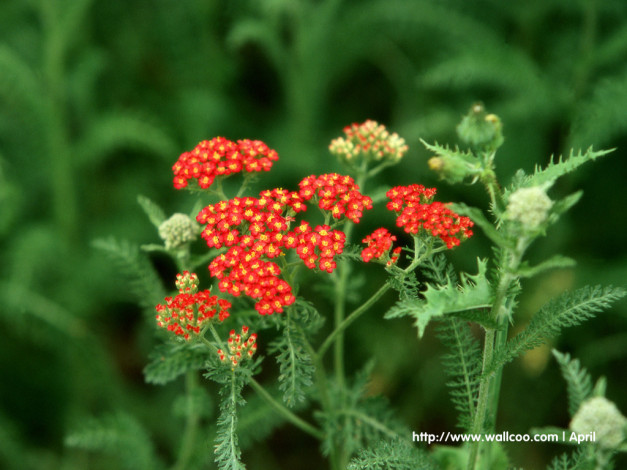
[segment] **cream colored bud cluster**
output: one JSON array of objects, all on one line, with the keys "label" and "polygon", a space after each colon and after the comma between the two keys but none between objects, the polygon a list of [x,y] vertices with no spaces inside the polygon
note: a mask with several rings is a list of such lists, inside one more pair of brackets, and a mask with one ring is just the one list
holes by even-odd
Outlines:
[{"label": "cream colored bud cluster", "polygon": [[570,423],[570,429],[579,434],[595,433],[595,440],[600,447],[608,449],[615,449],[626,439],[625,430],[627,424],[627,420],[618,409],[615,404],[603,397],[593,397],[583,402]]},{"label": "cream colored bud cluster", "polygon": [[506,218],[520,222],[525,229],[534,230],[547,220],[549,211],[552,207],[553,203],[542,187],[531,187],[529,188],[521,188],[510,195],[506,211]]},{"label": "cream colored bud cluster", "polygon": [[160,237],[164,240],[166,249],[175,249],[180,247],[189,242],[193,241],[197,238],[198,228],[198,224],[187,215],[180,213],[175,213],[161,224],[158,229]]},{"label": "cream colored bud cluster", "polygon": [[344,128],[345,137],[339,137],[333,140],[329,147],[330,152],[342,160],[349,162],[357,160],[360,156],[368,161],[380,161],[385,160],[393,162],[399,161],[409,149],[404,140],[395,133],[390,134],[384,125],[372,120],[368,120],[361,124],[353,124]]},{"label": "cream colored bud cluster", "polygon": [[244,361],[252,358],[257,348],[257,344],[256,342],[257,336],[256,332],[248,336],[249,330],[248,326],[243,326],[240,334],[237,334],[235,330],[231,330],[227,343],[228,349],[228,354],[219,348],[217,352],[220,359],[223,363],[230,362],[232,367],[236,367]]}]

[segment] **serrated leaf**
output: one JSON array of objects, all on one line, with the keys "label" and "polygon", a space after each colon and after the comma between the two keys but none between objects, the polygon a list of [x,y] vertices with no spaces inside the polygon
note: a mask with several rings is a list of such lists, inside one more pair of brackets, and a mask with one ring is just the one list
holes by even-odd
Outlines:
[{"label": "serrated leaf", "polygon": [[529,266],[527,262],[522,263],[519,267],[516,274],[521,277],[526,278],[530,278],[538,274],[547,270],[571,267],[575,266],[576,262],[571,258],[560,255],[556,255],[535,266]]},{"label": "serrated leaf", "polygon": [[581,404],[592,395],[592,380],[586,369],[581,366],[579,360],[575,359],[571,359],[570,355],[566,353],[562,353],[554,349],[551,351],[559,364],[562,374],[567,384],[568,406],[569,415],[573,417],[578,410]]},{"label": "serrated leaf", "polygon": [[233,370],[225,372],[229,376],[219,391],[222,398],[220,405],[220,414],[217,421],[217,429],[214,448],[215,461],[218,465],[219,470],[246,470],[245,466],[241,461],[241,451],[239,447],[239,441],[237,432],[238,420],[237,408],[246,404],[241,394],[244,383],[243,377]]},{"label": "serrated leaf", "polygon": [[578,325],[591,318],[597,313],[610,306],[615,301],[625,296],[625,291],[621,288],[595,286],[593,287],[587,286],[573,292],[567,292],[545,304],[533,317],[527,328],[506,343],[502,349],[495,351],[494,360],[486,369],[485,374],[492,374],[500,367],[509,362],[524,352],[544,344],[547,340],[556,336],[563,328]]},{"label": "serrated leaf", "polygon": [[181,375],[189,371],[202,369],[212,354],[204,348],[193,345],[185,344],[165,344],[157,347],[150,356],[151,362],[144,368],[143,372],[147,383],[157,384],[162,385],[174,380]]},{"label": "serrated leaf", "polygon": [[418,448],[405,441],[399,440],[390,440],[388,441],[381,441],[371,448],[363,449],[359,452],[357,456],[351,460],[348,466],[348,470],[434,470],[437,468],[426,451]]},{"label": "serrated leaf", "polygon": [[452,149],[447,145],[443,146],[438,144],[437,142],[433,144],[428,143],[422,139],[420,139],[421,143],[429,150],[433,152],[438,156],[461,159],[461,160],[474,167],[480,168],[480,163],[478,159],[469,151],[463,151],[456,147]]},{"label": "serrated leaf", "polygon": [[385,314],[385,318],[396,318],[409,315],[415,319],[415,325],[418,329],[418,334],[421,338],[425,329],[431,319],[443,316],[490,307],[493,299],[492,289],[486,277],[487,264],[485,260],[478,259],[478,272],[475,276],[464,273],[460,275],[460,284],[456,285],[450,280],[444,285],[436,286],[429,284],[426,291],[422,293],[423,299],[409,299],[399,302]]},{"label": "serrated leaf", "polygon": [[572,149],[570,155],[565,161],[560,155],[556,163],[552,157],[549,164],[543,169],[537,166],[533,175],[530,175],[525,178],[525,186],[530,187],[537,186],[541,186],[545,184],[552,184],[557,179],[562,176],[572,172],[588,161],[592,161],[600,157],[610,153],[614,150],[608,150],[594,151],[591,146],[583,155],[580,151],[575,155]]},{"label": "serrated leaf", "polygon": [[164,211],[155,203],[147,197],[140,194],[137,199],[139,203],[153,225],[157,228],[166,220],[166,216]]}]

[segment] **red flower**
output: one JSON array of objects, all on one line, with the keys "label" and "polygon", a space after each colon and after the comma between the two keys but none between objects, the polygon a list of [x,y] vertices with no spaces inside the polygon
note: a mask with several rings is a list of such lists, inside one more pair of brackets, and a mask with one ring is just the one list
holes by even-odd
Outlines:
[{"label": "red flower", "polygon": [[225,176],[242,171],[250,172],[269,171],[274,161],[278,160],[278,154],[261,141],[244,139],[235,143],[222,137],[217,137],[208,141],[206,140],[199,143],[192,151],[182,153],[172,168],[174,173],[174,188],[179,189],[186,188],[190,179],[195,179],[201,188],[206,189],[210,187],[217,176]]},{"label": "red flower", "polygon": [[165,304],[156,305],[157,316],[156,314],[157,325],[170,331],[186,340],[190,339],[192,335],[198,335],[205,323],[217,317],[218,321],[223,322],[229,315],[228,309],[232,306],[229,301],[210,295],[209,290],[198,291],[198,278],[196,274],[187,271],[177,275],[176,285],[180,293],[174,297],[165,297]]},{"label": "red flower", "polygon": [[368,262],[373,259],[379,259],[383,258],[385,254],[389,252],[392,247],[393,242],[396,241],[396,236],[391,235],[387,229],[383,228],[377,229],[371,234],[365,237],[362,242],[367,244],[368,246],[362,250],[361,256],[364,261]]},{"label": "red flower", "polygon": [[408,233],[417,234],[421,228],[442,240],[449,249],[460,244],[462,240],[470,237],[474,234],[470,229],[474,224],[468,217],[460,216],[448,208],[446,204],[439,202],[430,202],[436,193],[436,189],[414,184],[409,186],[397,186],[387,192],[388,201],[387,208],[397,213],[397,226],[402,227]]}]

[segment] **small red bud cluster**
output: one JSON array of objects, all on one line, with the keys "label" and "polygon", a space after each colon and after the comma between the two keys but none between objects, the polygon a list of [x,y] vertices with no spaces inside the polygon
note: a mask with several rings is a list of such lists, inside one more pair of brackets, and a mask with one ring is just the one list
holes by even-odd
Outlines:
[{"label": "small red bud cluster", "polygon": [[261,141],[244,139],[233,142],[222,137],[218,137],[208,140],[201,141],[191,152],[184,152],[173,166],[174,178],[174,188],[179,189],[185,188],[190,180],[195,179],[200,188],[206,189],[210,187],[217,176],[225,176],[243,171],[252,172],[269,171],[274,161],[278,160],[278,154]]},{"label": "small red bud cluster", "polygon": [[459,245],[461,241],[471,237],[474,233],[469,229],[475,224],[467,217],[458,215],[447,207],[449,205],[439,202],[431,202],[436,192],[436,188],[426,188],[421,185],[416,184],[408,186],[398,186],[391,189],[386,193],[388,200],[387,209],[397,213],[397,226],[403,227],[406,232],[412,234],[417,234],[421,228],[442,240],[449,249]]},{"label": "small red bud cluster", "polygon": [[244,361],[252,358],[257,349],[257,344],[256,342],[257,336],[256,332],[248,336],[249,330],[248,326],[243,326],[240,334],[237,334],[235,330],[231,330],[227,343],[228,349],[228,353],[218,348],[217,353],[220,359],[224,363],[229,362],[232,367],[236,367]]},{"label": "small red bud cluster", "polygon": [[198,278],[196,274],[185,271],[177,276],[176,285],[180,293],[174,297],[165,297],[165,304],[156,305],[156,320],[159,327],[164,328],[178,336],[182,336],[186,340],[190,340],[193,335],[198,335],[205,323],[217,317],[217,321],[223,322],[229,315],[228,309],[232,306],[229,301],[210,295],[209,290],[198,291]]}]

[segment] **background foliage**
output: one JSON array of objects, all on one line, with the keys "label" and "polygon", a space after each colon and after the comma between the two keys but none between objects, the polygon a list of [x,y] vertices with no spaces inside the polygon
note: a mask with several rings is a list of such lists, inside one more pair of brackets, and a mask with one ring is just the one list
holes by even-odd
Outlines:
[{"label": "background foliage", "polygon": [[[64,438],[79,425],[90,430],[89,416],[98,416],[112,427],[111,435],[99,436],[114,450],[133,437],[141,451],[133,455],[139,468],[151,468],[154,451],[167,457],[183,422],[171,419],[172,404],[183,386],[175,381],[163,387],[145,383],[142,370],[155,343],[150,308],[162,299],[163,292],[144,292],[141,285],[129,285],[106,253],[106,241],[93,242],[111,235],[139,244],[159,241],[136,201],[139,193],[147,196],[169,212],[191,212],[193,199],[172,189],[170,167],[181,152],[212,136],[264,139],[282,158],[260,183],[264,187],[290,187],[307,174],[341,170],[325,148],[345,125],[372,117],[407,139],[411,150],[401,164],[379,175],[381,185],[419,183],[438,186],[444,200],[462,200],[478,207],[487,203],[476,189],[462,191],[437,182],[425,163],[430,156],[417,139],[454,143],[456,123],[474,101],[480,100],[503,120],[506,142],[499,152],[498,171],[504,181],[520,166],[527,171],[574,146],[619,149],[560,182],[559,193],[582,187],[585,195],[568,217],[533,248],[537,260],[556,251],[577,259],[577,268],[554,271],[525,286],[519,315],[531,314],[551,296],[587,283],[623,285],[627,275],[623,184],[627,175],[627,4],[621,0],[540,0],[504,2],[493,0],[301,0],[172,1],[6,0],[0,4],[0,316],[4,334],[0,349],[0,462],[4,469],[123,468],[120,456],[103,457],[64,447]],[[355,372],[374,353],[376,361],[368,387],[392,401],[411,429],[436,433],[455,430],[455,411],[443,393],[448,380],[441,371],[441,343],[430,329],[419,343],[405,320],[385,320],[374,310],[348,334],[349,368]],[[566,391],[549,348],[538,348],[505,370],[499,428],[514,433],[527,432],[532,426],[567,425]],[[623,301],[611,312],[565,334],[554,346],[578,358],[593,377],[608,376],[608,397],[627,411],[627,357],[627,304]],[[250,469],[321,468],[317,449],[305,435],[244,415],[242,445]],[[537,468],[564,450],[556,446],[513,444],[505,449],[525,467]],[[478,235],[451,255],[457,265],[473,272],[476,256],[486,254],[488,243]],[[176,269],[156,254],[150,259],[169,286]],[[393,216],[382,212],[368,215],[359,229],[365,232]],[[139,254],[137,245],[124,247],[129,258],[113,260],[125,267]],[[378,282],[379,271],[366,266],[369,282]],[[145,310],[137,308],[132,292],[142,293]],[[354,296],[371,287],[355,283]],[[279,372],[269,368],[262,374],[275,378]]]}]

